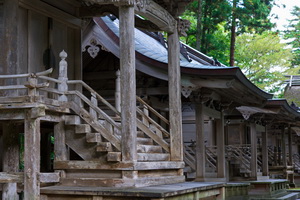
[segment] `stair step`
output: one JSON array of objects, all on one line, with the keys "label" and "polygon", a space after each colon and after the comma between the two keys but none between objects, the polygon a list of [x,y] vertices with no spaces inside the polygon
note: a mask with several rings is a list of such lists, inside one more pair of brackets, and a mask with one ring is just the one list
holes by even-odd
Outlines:
[{"label": "stair step", "polygon": [[96,149],[97,152],[108,152],[112,151],[112,147],[111,143],[107,142],[99,142]]},{"label": "stair step", "polygon": [[137,152],[140,153],[162,153],[162,147],[157,145],[143,145],[139,144],[138,146],[137,144]]},{"label": "stair step", "polygon": [[170,160],[170,154],[166,153],[137,153],[138,159],[138,161],[166,161]]},{"label": "stair step", "polygon": [[76,134],[91,133],[91,126],[87,124],[77,124],[75,127],[75,132]]},{"label": "stair step", "polygon": [[89,143],[96,143],[101,142],[101,134],[99,133],[87,133],[86,136],[86,141]]},{"label": "stair step", "polygon": [[75,115],[66,115],[65,118],[65,124],[68,125],[76,125],[81,124],[81,120],[79,116]]},{"label": "stair step", "polygon": [[153,145],[153,140],[151,138],[147,138],[137,137],[137,144],[149,145]]},{"label": "stair step", "polygon": [[107,161],[109,161],[116,162],[121,161],[121,152],[108,152],[107,155]]}]

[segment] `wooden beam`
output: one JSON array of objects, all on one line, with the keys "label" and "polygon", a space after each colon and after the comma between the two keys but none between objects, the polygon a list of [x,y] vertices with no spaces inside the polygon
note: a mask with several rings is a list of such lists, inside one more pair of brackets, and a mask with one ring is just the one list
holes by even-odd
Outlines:
[{"label": "wooden beam", "polygon": [[268,157],[268,137],[267,126],[265,126],[265,130],[266,131],[262,132],[262,175],[264,176],[268,176],[269,174]]},{"label": "wooden beam", "polygon": [[24,174],[25,172],[24,181],[24,199],[39,200],[40,198],[40,183],[38,179],[38,175],[40,171],[40,118],[34,119],[31,118],[31,112],[32,111],[28,110],[24,112],[26,112],[24,134],[25,134],[24,155]]},{"label": "wooden beam", "polygon": [[143,1],[135,0],[135,12],[140,15],[144,17],[154,23],[160,30],[165,31],[169,33],[174,33],[179,34],[177,32],[176,21],[170,13],[152,0]]},{"label": "wooden beam", "polygon": [[[19,172],[20,173],[15,173],[9,172],[11,173],[5,172],[0,172],[0,183],[22,183],[24,179],[24,175],[23,174],[25,173]],[[9,186],[11,186],[10,190],[12,190],[12,185]],[[1,191],[8,191],[4,189],[4,190]],[[14,198],[12,199],[16,199],[18,198]]]},{"label": "wooden beam", "polygon": [[173,33],[169,33],[168,36],[168,75],[169,97],[169,111],[170,133],[170,145],[171,161],[183,161],[183,149],[182,126],[182,121],[181,98],[181,75],[180,71],[179,44],[179,36],[177,30]]},{"label": "wooden beam", "polygon": [[120,67],[121,89],[121,100],[122,98],[121,106],[122,114],[121,112],[122,129],[121,127],[122,137],[122,142],[121,146],[122,150],[122,161],[137,161],[137,150],[136,139],[137,135],[136,114],[136,80],[135,73],[136,75],[135,62],[135,54],[134,31],[134,7],[128,6],[119,6],[120,33]]},{"label": "wooden beam", "polygon": [[210,108],[206,106],[203,106],[203,111],[206,116],[211,117],[217,119],[221,119],[221,112]]},{"label": "wooden beam", "polygon": [[60,173],[39,173],[39,179],[41,183],[58,183],[60,180]]}]

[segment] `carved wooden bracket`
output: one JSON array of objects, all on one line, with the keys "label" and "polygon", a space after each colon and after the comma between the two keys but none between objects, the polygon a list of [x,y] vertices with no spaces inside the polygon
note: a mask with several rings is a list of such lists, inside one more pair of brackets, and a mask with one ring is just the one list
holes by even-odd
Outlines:
[{"label": "carved wooden bracket", "polygon": [[190,27],[191,23],[189,20],[183,19],[178,19],[177,21],[178,25],[177,30],[178,28],[178,32],[180,36],[185,36],[186,38],[187,34],[188,33],[186,33]]}]

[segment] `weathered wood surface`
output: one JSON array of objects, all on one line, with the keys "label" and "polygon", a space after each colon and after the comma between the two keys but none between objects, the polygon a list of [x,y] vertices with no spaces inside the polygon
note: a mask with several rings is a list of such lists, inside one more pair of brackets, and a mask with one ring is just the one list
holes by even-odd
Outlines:
[{"label": "weathered wood surface", "polygon": [[58,183],[60,180],[60,173],[39,173],[39,179],[41,183]]},{"label": "weathered wood surface", "polygon": [[183,161],[183,148],[182,143],[183,145],[182,132],[182,122],[181,99],[181,80],[179,50],[179,38],[178,33],[175,27],[174,33],[168,34],[168,75],[169,97],[169,109],[170,133],[171,138],[170,139],[170,145],[171,161]]},{"label": "weathered wood surface", "polygon": [[257,167],[258,169],[257,162],[257,136],[256,127],[255,123],[251,123],[250,126],[250,132],[251,148],[251,152],[250,169],[251,171],[250,176],[253,178],[257,178]]},{"label": "weathered wood surface", "polygon": [[204,140],[205,142],[204,133],[204,118],[203,107],[204,105],[200,103],[196,103],[195,111],[196,113],[196,118],[195,122],[196,126],[196,159],[196,180],[202,181],[205,177],[205,165],[206,161],[205,150],[205,145]]},{"label": "weathered wood surface", "polygon": [[39,200],[40,198],[40,183],[38,179],[38,175],[40,171],[40,119],[32,119],[30,110],[26,111],[26,115],[24,123],[25,123],[24,133],[25,137],[24,152],[24,174],[25,172],[24,181],[24,198],[26,199],[35,200]]},{"label": "weathered wood surface", "polygon": [[264,176],[268,176],[269,174],[269,167],[268,160],[269,162],[268,149],[268,137],[267,124],[265,127],[265,131],[262,132],[262,175]]},{"label": "weathered wood surface", "polygon": [[[6,181],[6,184],[3,185],[2,198],[3,199],[15,199],[18,197],[17,190],[17,186],[16,182],[20,181],[20,177],[16,174],[19,170],[19,155],[20,157],[19,148],[20,150],[19,143],[19,131],[20,131],[16,125],[12,123],[5,123],[2,125],[3,137],[3,170],[4,172],[13,173],[13,175],[5,174],[7,173],[2,173],[0,180],[0,182],[4,180],[4,182]],[[7,179],[5,180],[5,175]]]},{"label": "weathered wood surface", "polygon": [[121,131],[122,135],[122,161],[136,161],[137,159],[136,139],[137,135],[136,116],[136,80],[135,57],[134,26],[134,7],[123,6],[119,6],[120,32],[120,67],[121,89],[121,100],[122,98],[121,107],[122,112],[121,115],[122,127]]},{"label": "weathered wood surface", "polygon": [[216,126],[217,148],[217,174],[218,178],[226,178],[226,170],[225,172],[226,167],[225,148],[225,140],[224,125],[225,127],[224,121],[224,117],[223,112],[221,112],[220,119],[217,119],[216,122]]}]

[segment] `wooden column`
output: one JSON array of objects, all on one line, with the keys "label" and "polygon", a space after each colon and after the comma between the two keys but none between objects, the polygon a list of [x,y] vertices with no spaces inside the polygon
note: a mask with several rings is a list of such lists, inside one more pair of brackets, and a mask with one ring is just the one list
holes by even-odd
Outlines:
[{"label": "wooden column", "polygon": [[221,111],[221,114],[220,119],[216,119],[216,123],[217,139],[217,177],[220,178],[226,178],[226,174],[225,168],[226,170],[225,147],[225,142],[224,123],[224,118],[223,111]]},{"label": "wooden column", "polygon": [[257,178],[257,140],[256,125],[255,123],[251,123],[250,125],[250,129],[251,145],[251,161],[250,166],[251,172],[250,176],[253,178]]},{"label": "wooden column", "polygon": [[269,175],[268,162],[268,137],[267,126],[266,124],[265,130],[266,131],[262,132],[262,174],[263,176],[267,176]]},{"label": "wooden column", "polygon": [[203,104],[199,103],[196,103],[195,109],[196,115],[195,123],[196,125],[196,181],[203,181],[205,177],[205,165],[206,161],[205,157],[205,148],[204,129],[204,119]]},{"label": "wooden column", "polygon": [[292,166],[293,164],[293,159],[292,144],[292,136],[291,125],[289,125],[288,128],[288,139],[289,153],[289,165]]},{"label": "wooden column", "polygon": [[[18,131],[13,123],[4,123],[3,126],[3,171],[6,172],[18,172],[19,170],[19,136]],[[5,183],[7,184],[3,184],[2,199],[19,199],[19,197],[17,193],[17,183]]]},{"label": "wooden column", "polygon": [[285,126],[282,127],[281,136],[281,146],[282,158],[282,162],[283,166],[287,166],[287,161],[286,146],[286,141],[285,130]]},{"label": "wooden column", "polygon": [[121,88],[120,75],[120,71],[119,69],[116,73],[115,88],[115,107],[117,111],[121,112]]},{"label": "wooden column", "polygon": [[25,121],[24,119],[25,126],[24,130],[25,137],[24,152],[24,199],[33,200],[39,200],[40,198],[40,183],[38,179],[38,177],[40,170],[40,122],[39,118],[31,118],[31,110],[27,110],[25,114]]},{"label": "wooden column", "polygon": [[174,33],[168,33],[168,71],[169,103],[169,109],[170,133],[171,139],[170,143],[171,159],[173,161],[183,161],[183,148],[182,127],[182,121],[181,98],[181,78],[180,65],[180,61],[179,54],[180,56],[179,45],[179,38],[178,34],[177,27]]},{"label": "wooden column", "polygon": [[121,113],[122,129],[122,160],[130,162],[137,160],[137,150],[136,139],[137,135],[136,118],[136,85],[135,58],[134,27],[134,6],[119,6],[120,33],[120,67],[121,89],[121,98],[122,100],[121,105],[122,115]]},{"label": "wooden column", "polygon": [[68,153],[65,141],[65,122],[63,118],[60,119],[62,120],[58,123],[54,125],[54,149],[55,161],[64,161],[68,159]]}]

